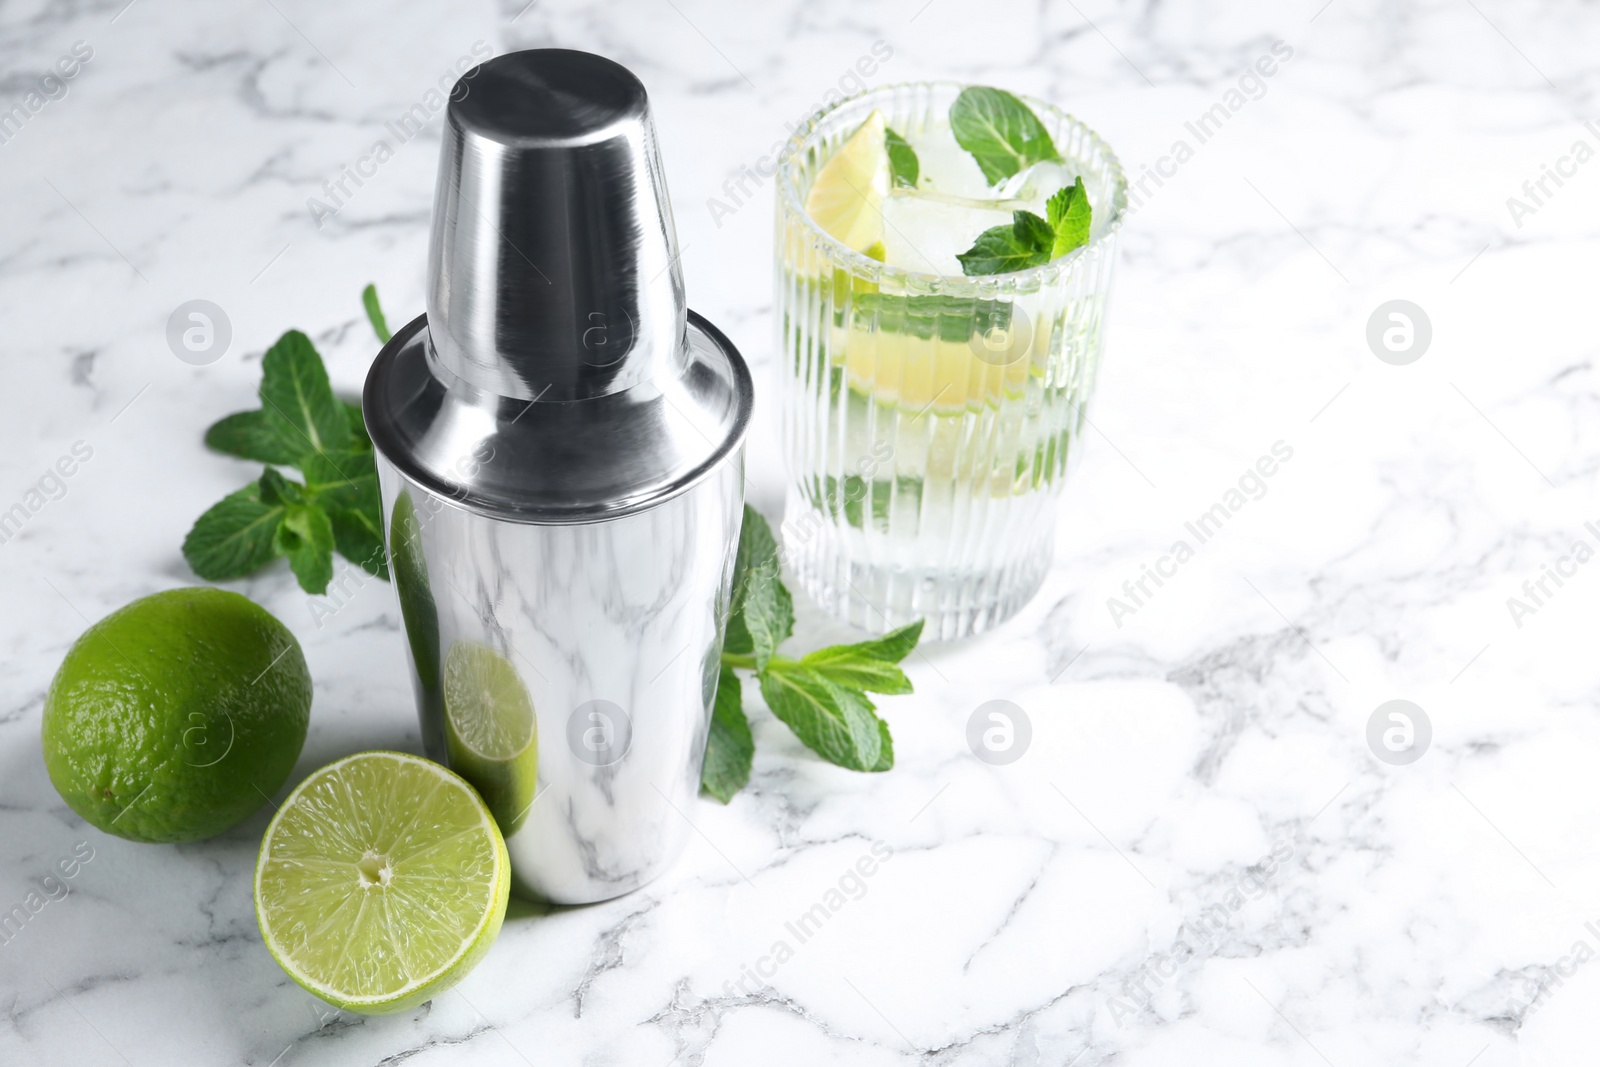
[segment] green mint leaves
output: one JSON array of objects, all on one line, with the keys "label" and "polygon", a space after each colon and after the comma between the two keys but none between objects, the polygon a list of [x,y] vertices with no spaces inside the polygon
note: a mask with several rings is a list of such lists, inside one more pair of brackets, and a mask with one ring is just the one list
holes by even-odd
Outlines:
[{"label": "green mint leaves", "polygon": [[291,465],[300,451],[281,438],[270,423],[264,409],[239,412],[219,420],[206,431],[205,442],[208,447],[223,453],[272,464]]},{"label": "green mint leaves", "polygon": [[914,150],[907,140],[893,129],[886,127],[885,132],[886,149],[890,164],[891,185],[906,188],[916,188],[920,175],[920,162]]},{"label": "green mint leaves", "polygon": [[956,255],[964,274],[970,276],[1001,274],[1040,266],[1089,242],[1091,210],[1080,176],[1073,186],[1063,187],[1047,203],[1048,220],[1024,210],[1014,211],[1012,225],[994,227],[982,233],[968,252]]},{"label": "green mint leaves", "polygon": [[1048,221],[1054,235],[1051,258],[1058,258],[1089,242],[1092,210],[1080,175],[1072,186],[1063,187],[1046,202]]},{"label": "green mint leaves", "polygon": [[350,425],[341,403],[334,395],[321,358],[306,335],[295,329],[284,334],[266,353],[263,360],[263,377],[259,391],[264,421],[285,449],[298,455],[342,449],[348,446],[351,436]]},{"label": "green mint leaves", "polygon": [[280,520],[274,534],[272,548],[274,555],[286,556],[302,588],[309,592],[323,592],[332,576],[333,534],[331,520],[306,487],[285,478],[274,469],[267,468],[258,483],[258,495],[264,503],[281,511]]},{"label": "green mint leaves", "polygon": [[263,502],[258,483],[252,483],[215,504],[194,524],[183,545],[183,554],[197,574],[217,580],[249,574],[275,557],[274,542],[276,532],[285,512],[281,506]]},{"label": "green mint leaves", "polygon": [[[1013,94],[989,87],[971,87],[962,91],[950,108],[950,126],[957,143],[973,157],[991,187],[1037,163],[1062,160],[1046,128],[1030,108]],[[1092,211],[1080,175],[1071,186],[1060,189],[1047,203],[1047,219],[1027,211],[1015,211],[1011,226],[997,226],[983,232],[967,252],[956,256],[966,276],[1001,274],[1040,266],[1088,243]]]},{"label": "green mint leaves", "polygon": [[827,761],[852,770],[872,771],[889,769],[893,761],[887,728],[874,714],[874,707],[862,690],[845,688],[796,663],[772,664],[758,676],[762,695],[775,716],[789,726],[802,742]]},{"label": "green mint leaves", "polygon": [[884,771],[893,766],[892,736],[867,694],[907,694],[913,686],[898,664],[915,647],[924,625],[919,621],[875,640],[817,650],[796,659],[777,654],[777,647],[792,634],[793,624],[792,598],[780,579],[777,542],[763,516],[747,506],[736,557],[731,609],[702,778],[702,789],[726,804],[748,782],[754,750],[749,724],[742,708],[742,687],[736,669],[754,670],[761,695],[776,718],[785,723],[806,746],[831,763],[858,771]]},{"label": "green mint leaves", "polygon": [[769,526],[757,512],[746,506],[736,557],[729,618],[723,652],[752,658],[752,666],[763,670],[779,644],[791,634],[793,625],[792,597],[779,578],[778,546]]},{"label": "green mint leaves", "polygon": [[702,776],[702,789],[726,805],[748,783],[753,757],[754,743],[748,721],[742,709],[742,688],[739,678],[732,668],[723,665],[720,674],[708,739]]},{"label": "green mint leaves", "polygon": [[997,226],[983,232],[968,252],[956,255],[964,274],[970,276],[1000,274],[1039,266],[1049,261],[1055,237],[1047,221],[1025,210],[1014,211],[1012,226]]},{"label": "green mint leaves", "polygon": [[1059,155],[1047,130],[1031,109],[1013,94],[990,87],[969,87],[960,93],[949,112],[951,129],[957,143],[975,158],[988,184],[992,186],[1037,162],[1059,160]]},{"label": "green mint leaves", "polygon": [[[208,428],[204,443],[216,451],[269,465],[256,482],[222,499],[198,518],[183,543],[183,555],[197,575],[212,582],[244,577],[280,556],[286,558],[302,589],[311,594],[323,594],[332,578],[335,551],[377,577],[387,578],[376,471],[371,444],[358,407],[339,400],[333,392],[322,360],[307,335],[293,329],[284,334],[264,355],[259,409],[231,414]],[[388,337],[374,286],[368,286],[362,300],[380,340]],[[305,482],[286,478],[276,467],[297,467]]]}]

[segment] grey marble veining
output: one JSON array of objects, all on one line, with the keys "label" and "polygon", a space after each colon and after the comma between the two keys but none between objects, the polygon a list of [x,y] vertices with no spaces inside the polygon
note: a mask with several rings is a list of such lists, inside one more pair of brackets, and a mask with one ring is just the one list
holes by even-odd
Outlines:
[{"label": "grey marble veining", "polygon": [[[1092,3],[941,0],[723,5],[702,0],[366,4],[33,1],[0,6],[0,116],[38,90],[38,107],[0,142],[0,284],[10,381],[0,393],[0,591],[0,912],[23,908],[0,942],[0,1062],[319,1064],[1291,1064],[1562,1065],[1591,1063],[1600,985],[1600,793],[1595,784],[1600,450],[1592,290],[1600,221],[1595,11],[1571,2]],[[192,519],[252,471],[199,445],[205,424],[252,403],[261,352],[288,326],[313,335],[342,394],[355,396],[375,350],[357,296],[373,280],[396,324],[420,312],[440,116],[428,96],[462,57],[542,44],[598,50],[635,70],[652,93],[690,301],[738,344],[757,374],[757,411],[745,461],[753,501],[775,517],[783,495],[772,392],[771,182],[741,178],[812,107],[851,86],[881,40],[871,84],[940,76],[991,82],[1060,102],[1108,138],[1145,192],[1128,225],[1088,448],[1064,495],[1054,567],[1030,608],[990,637],[912,657],[916,695],[884,700],[898,766],[868,777],[822,765],[749,697],[758,750],[752,784],[731,806],[694,802],[685,856],[659,881],[616,901],[577,910],[515,905],[498,945],[459,990],[410,1015],[374,1021],[333,1012],[291,984],[258,942],[249,878],[265,812],[211,843],[137,846],[86,828],[51,791],[37,748],[42,695],[65,649],[89,621],[142,594],[194,581],[177,550]],[[341,754],[375,746],[421,750],[392,590],[341,563],[328,598],[306,598],[280,566],[236,585],[296,630],[317,683],[312,728],[296,777]],[[226,309],[234,342],[219,362],[194,368],[166,349],[166,317],[195,297]],[[991,767],[966,747],[973,710],[1001,698],[1027,710],[1034,738],[1021,760]],[[1420,360],[1396,367],[1368,348],[1368,318],[1396,298],[1424,309],[1433,337]],[[1432,745],[1411,765],[1380,762],[1367,738],[1374,710],[1396,698],[1425,709]],[[1204,542],[1185,528],[1237,489],[1244,503]],[[1280,440],[1294,452],[1256,492],[1239,481]],[[94,53],[56,90],[39,82],[80,40]],[[797,648],[841,636],[803,602]],[[1182,540],[1193,550],[1162,585],[1138,581]],[[1240,81],[1279,40],[1293,51],[1268,78]],[[1227,113],[1202,140],[1188,127],[1220,104]],[[68,478],[49,475],[76,446],[89,454]]]}]

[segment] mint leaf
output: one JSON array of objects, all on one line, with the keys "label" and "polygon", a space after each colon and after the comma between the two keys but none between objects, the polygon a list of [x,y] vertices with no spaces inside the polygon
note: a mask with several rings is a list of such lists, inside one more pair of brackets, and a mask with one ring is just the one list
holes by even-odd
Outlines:
[{"label": "mint leaf", "polygon": [[347,402],[342,403],[350,430],[352,447],[360,449],[371,449],[370,437],[365,427],[362,409],[359,405]]},{"label": "mint leaf", "polygon": [[862,655],[893,663],[897,663],[905,659],[916,646],[924,629],[925,620],[919,619],[879,638],[846,646],[834,646],[855,651]]},{"label": "mint leaf", "polygon": [[258,485],[254,483],[220,500],[198,518],[184,540],[182,552],[194,573],[207,581],[220,581],[244,577],[274,559],[274,536],[284,513],[282,505],[265,503],[261,498]]},{"label": "mint leaf", "polygon": [[365,510],[328,510],[335,547],[339,554],[374,576],[388,581],[389,576],[381,529],[374,517]]},{"label": "mint leaf", "polygon": [[792,597],[780,579],[779,551],[776,540],[766,520],[754,509],[746,504],[736,556],[728,625],[724,646],[725,651],[738,654],[753,654],[758,668],[762,667],[780,644],[792,633],[793,621]]},{"label": "mint leaf", "polygon": [[346,448],[351,440],[350,422],[342,404],[334,395],[322,360],[307,336],[298,330],[289,330],[269,349],[263,358],[263,376],[259,392],[266,421],[285,448],[299,455]]},{"label": "mint leaf", "polygon": [[298,458],[299,450],[291,448],[281,439],[261,409],[238,412],[223,418],[207,429],[204,440],[206,445],[216,451],[242,458],[268,463],[285,465],[292,464]]},{"label": "mint leaf", "polygon": [[331,522],[335,546],[340,554],[375,576],[388,578],[382,536],[381,505],[374,457],[371,451],[347,450],[335,453],[314,454],[303,459],[300,467],[305,475],[308,499],[326,512]]},{"label": "mint leaf", "polygon": [[726,805],[747,784],[752,766],[754,745],[747,717],[742,709],[742,686],[732,668],[723,666],[720,673],[708,738],[702,777],[702,789]]},{"label": "mint leaf", "polygon": [[770,569],[763,568],[752,571],[744,607],[744,621],[753,642],[753,649],[758,669],[775,653],[778,646],[792,633],[793,621],[792,597],[778,577],[775,556]]},{"label": "mint leaf", "polygon": [[286,478],[276,470],[269,468],[264,470],[257,484],[260,499],[270,505],[285,506],[303,503],[305,499],[304,486]]},{"label": "mint leaf", "polygon": [[1013,94],[989,87],[971,87],[962,91],[950,108],[951,130],[958,144],[972,155],[991,186],[1037,162],[1060,159],[1049,133],[1031,109]]},{"label": "mint leaf", "polygon": [[1054,234],[1050,258],[1058,258],[1089,242],[1092,214],[1092,209],[1080,175],[1072,186],[1065,186],[1052,196],[1046,204],[1049,224]]},{"label": "mint leaf", "polygon": [[1055,234],[1048,222],[1027,211],[1015,211],[1012,226],[998,226],[987,230],[978,237],[972,248],[956,257],[961,264],[964,274],[970,276],[999,274],[1028,269],[1048,263]]},{"label": "mint leaf", "polygon": [[753,653],[754,643],[744,617],[744,607],[748,595],[753,539],[757,536],[750,516],[755,512],[746,504],[736,553],[729,602],[729,615],[724,637],[723,654],[747,655]]},{"label": "mint leaf", "polygon": [[304,592],[318,595],[324,594],[332,576],[333,530],[327,514],[317,505],[303,504],[288,504],[274,537],[273,550],[287,557],[291,568]]},{"label": "mint leaf", "polygon": [[840,686],[889,695],[904,694],[913,692],[911,682],[896,664],[913,649],[923,629],[923,620],[919,620],[877,639],[848,645],[831,646],[807,654],[798,662]]},{"label": "mint leaf", "polygon": [[326,512],[311,500],[311,495],[305,486],[287,479],[274,469],[267,468],[258,483],[258,492],[262,502],[282,508],[282,516],[273,537],[272,548],[275,554],[288,557],[291,568],[304,591],[319,595],[324,593],[332,575],[332,556],[334,540],[331,522]]},{"label": "mint leaf", "polygon": [[1021,244],[1034,249],[1045,251],[1047,257],[1055,237],[1055,233],[1050,222],[1029,211],[1015,211],[1013,215],[1013,229],[1017,239]]},{"label": "mint leaf", "polygon": [[375,460],[372,452],[346,449],[304,456],[298,465],[306,478],[305,490],[322,503],[333,501],[340,507],[359,507],[372,505],[376,514],[378,491]]},{"label": "mint leaf", "polygon": [[386,344],[391,338],[392,334],[388,327],[380,305],[374,284],[369,283],[362,292],[362,302],[368,318],[376,335],[381,342]]},{"label": "mint leaf", "polygon": [[879,733],[879,741],[878,758],[872,767],[867,769],[871,772],[882,772],[893,768],[894,762],[894,754],[892,738],[887,723],[880,718],[877,722]]},{"label": "mint leaf", "polygon": [[864,771],[886,770],[892,763],[892,748],[887,746],[888,728],[875,715],[873,706],[864,693],[840,686],[796,661],[772,660],[759,674],[761,692],[773,714],[788,725],[799,739],[825,760],[848,769]]},{"label": "mint leaf", "polygon": [[913,691],[911,682],[897,665],[866,657],[858,657],[839,651],[850,646],[836,646],[806,655],[798,662],[837,685],[852,689],[889,695],[907,694]]},{"label": "mint leaf", "polygon": [[891,183],[896,186],[915,189],[920,175],[920,163],[915,151],[906,139],[891,128],[885,127],[886,148],[890,164]]}]

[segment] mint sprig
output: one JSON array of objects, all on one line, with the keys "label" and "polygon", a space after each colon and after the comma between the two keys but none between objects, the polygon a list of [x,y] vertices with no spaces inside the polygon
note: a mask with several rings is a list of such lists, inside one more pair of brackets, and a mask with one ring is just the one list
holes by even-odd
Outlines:
[{"label": "mint sprig", "polygon": [[[950,108],[951,131],[958,144],[972,156],[991,187],[1038,163],[1062,159],[1042,121],[1022,100],[1003,90],[981,86],[964,89]],[[993,227],[983,232],[967,252],[956,256],[966,276],[1001,274],[1040,266],[1088,243],[1092,211],[1080,175],[1071,186],[1062,188],[1047,203],[1047,219],[1027,211],[1014,211],[1012,224]]]},{"label": "mint sprig", "polygon": [[[375,576],[387,578],[375,460],[359,407],[336,398],[321,357],[306,334],[290,329],[264,356],[259,409],[231,414],[212,425],[204,435],[207,446],[219,452],[268,464],[257,481],[219,501],[197,519],[183,543],[183,554],[196,575],[217,582],[247,576],[278,557],[286,558],[303,591],[321,595],[332,579],[334,550]],[[387,331],[374,287],[368,285],[362,300],[376,332],[383,340]],[[305,480],[300,483],[284,476],[279,467],[297,468]]]},{"label": "mint sprig", "polygon": [[806,746],[831,763],[859,771],[885,771],[894,765],[891,733],[867,693],[904,694],[912,692],[911,682],[897,664],[915,647],[924,625],[920,620],[875,640],[814,650],[797,659],[779,654],[776,649],[793,633],[792,599],[779,574],[777,542],[763,516],[747,505],[736,556],[731,608],[702,779],[702,789],[726,804],[748,781],[755,749],[742,704],[742,686],[736,670],[754,671],[760,692],[776,718],[785,723]]},{"label": "mint sprig", "polygon": [[950,108],[949,117],[952,134],[959,145],[973,156],[989,185],[993,186],[1037,162],[1057,160],[1061,158],[1045,126],[1028,106],[1011,93],[995,88],[977,86],[964,89]]},{"label": "mint sprig", "polygon": [[1042,265],[1088,243],[1092,210],[1080,176],[1073,185],[1062,188],[1046,204],[1048,220],[1026,210],[1014,211],[1012,225],[993,227],[979,235],[971,249],[956,256],[966,276],[990,275],[1028,269]]}]

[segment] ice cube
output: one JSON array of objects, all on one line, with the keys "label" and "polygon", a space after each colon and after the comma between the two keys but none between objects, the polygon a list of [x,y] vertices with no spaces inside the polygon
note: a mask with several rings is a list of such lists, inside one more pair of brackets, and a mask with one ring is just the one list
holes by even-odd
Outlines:
[{"label": "ice cube", "polygon": [[1066,163],[1058,161],[1046,161],[1033,164],[1001,182],[996,188],[995,195],[1005,198],[1024,201],[1027,209],[1043,217],[1046,213],[1046,205],[1049,199],[1062,188],[1074,184],[1076,173]]},{"label": "ice cube", "polygon": [[1012,225],[1010,210],[994,210],[946,202],[910,192],[897,192],[884,202],[886,263],[903,269],[957,276],[963,273],[956,256],[969,250],[980,234],[993,226]]},{"label": "ice cube", "polygon": [[974,198],[990,198],[994,195],[974,158],[956,142],[948,125],[939,124],[910,136],[910,142],[918,157],[920,176],[919,185],[928,185],[945,194]]}]

